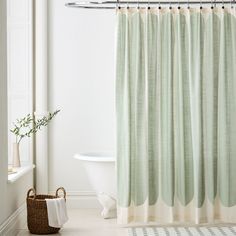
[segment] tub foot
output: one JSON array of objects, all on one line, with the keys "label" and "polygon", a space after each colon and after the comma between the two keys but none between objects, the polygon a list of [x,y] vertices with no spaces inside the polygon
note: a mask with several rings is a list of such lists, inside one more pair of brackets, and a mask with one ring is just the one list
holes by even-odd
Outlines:
[{"label": "tub foot", "polygon": [[102,213],[101,211],[101,216],[105,219],[111,218],[115,218],[116,216],[116,200],[110,196],[103,192],[102,192],[98,194],[98,199],[103,208]]}]

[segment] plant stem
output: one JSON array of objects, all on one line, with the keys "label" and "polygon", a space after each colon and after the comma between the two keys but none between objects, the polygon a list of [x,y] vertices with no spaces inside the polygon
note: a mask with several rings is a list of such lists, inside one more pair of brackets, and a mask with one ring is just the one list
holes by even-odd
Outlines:
[{"label": "plant stem", "polygon": [[46,116],[45,116],[40,119],[36,119],[35,121],[35,117],[29,114],[21,119],[17,119],[16,122],[17,123],[13,123],[14,127],[11,129],[10,130],[14,135],[15,133],[15,142],[19,144],[23,138],[28,137],[32,136],[30,135],[37,133],[44,125],[44,127],[48,125],[48,124],[60,110],[56,110],[55,112],[51,113],[50,113]]},{"label": "plant stem", "polygon": [[22,138],[21,136],[18,142],[19,145],[20,143],[22,139]]}]

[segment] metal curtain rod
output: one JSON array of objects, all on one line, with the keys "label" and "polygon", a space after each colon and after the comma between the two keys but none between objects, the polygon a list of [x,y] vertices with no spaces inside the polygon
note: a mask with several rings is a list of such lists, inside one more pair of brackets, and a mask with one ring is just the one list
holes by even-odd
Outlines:
[{"label": "metal curtain rod", "polygon": [[236,0],[229,1],[229,0],[224,1],[224,0],[218,1],[220,0],[202,1],[162,1],[133,1],[128,1],[130,0],[125,1],[121,1],[117,0],[117,1],[113,0],[110,0],[106,1],[93,1],[73,2],[72,2],[64,4],[68,7],[77,8],[98,9],[115,9],[118,7],[126,7],[128,6],[133,7],[138,6],[143,7],[148,6],[173,5],[193,5],[197,4],[201,5],[206,4],[211,5],[222,4],[224,7],[224,4],[232,4],[230,5],[236,4]]}]

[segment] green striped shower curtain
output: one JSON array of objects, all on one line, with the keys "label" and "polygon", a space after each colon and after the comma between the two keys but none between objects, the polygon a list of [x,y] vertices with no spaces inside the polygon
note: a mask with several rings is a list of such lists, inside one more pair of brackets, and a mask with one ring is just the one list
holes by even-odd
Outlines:
[{"label": "green striped shower curtain", "polygon": [[116,88],[117,104],[117,155],[118,189],[118,219],[120,223],[153,221],[166,223],[175,222],[190,222],[194,223],[211,222],[217,220],[236,223],[236,12],[235,8],[218,8],[170,9],[164,8],[160,10],[156,9],[123,9],[117,10],[117,80]]}]

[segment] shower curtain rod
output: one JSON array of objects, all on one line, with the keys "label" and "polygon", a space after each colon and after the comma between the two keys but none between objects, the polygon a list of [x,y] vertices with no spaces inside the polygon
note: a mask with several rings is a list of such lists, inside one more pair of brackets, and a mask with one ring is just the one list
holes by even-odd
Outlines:
[{"label": "shower curtain rod", "polygon": [[118,7],[128,7],[126,6],[133,7],[139,7],[162,5],[170,5],[168,6],[175,5],[193,5],[197,4],[201,5],[206,4],[213,6],[213,5],[216,6],[216,4],[220,4],[224,7],[224,4],[231,4],[231,6],[235,5],[236,4],[236,0],[228,1],[229,0],[223,1],[225,0],[219,1],[214,0],[210,1],[127,1],[119,1],[110,0],[106,1],[88,1],[72,2],[64,4],[68,7],[77,8],[98,9],[115,9]]}]

